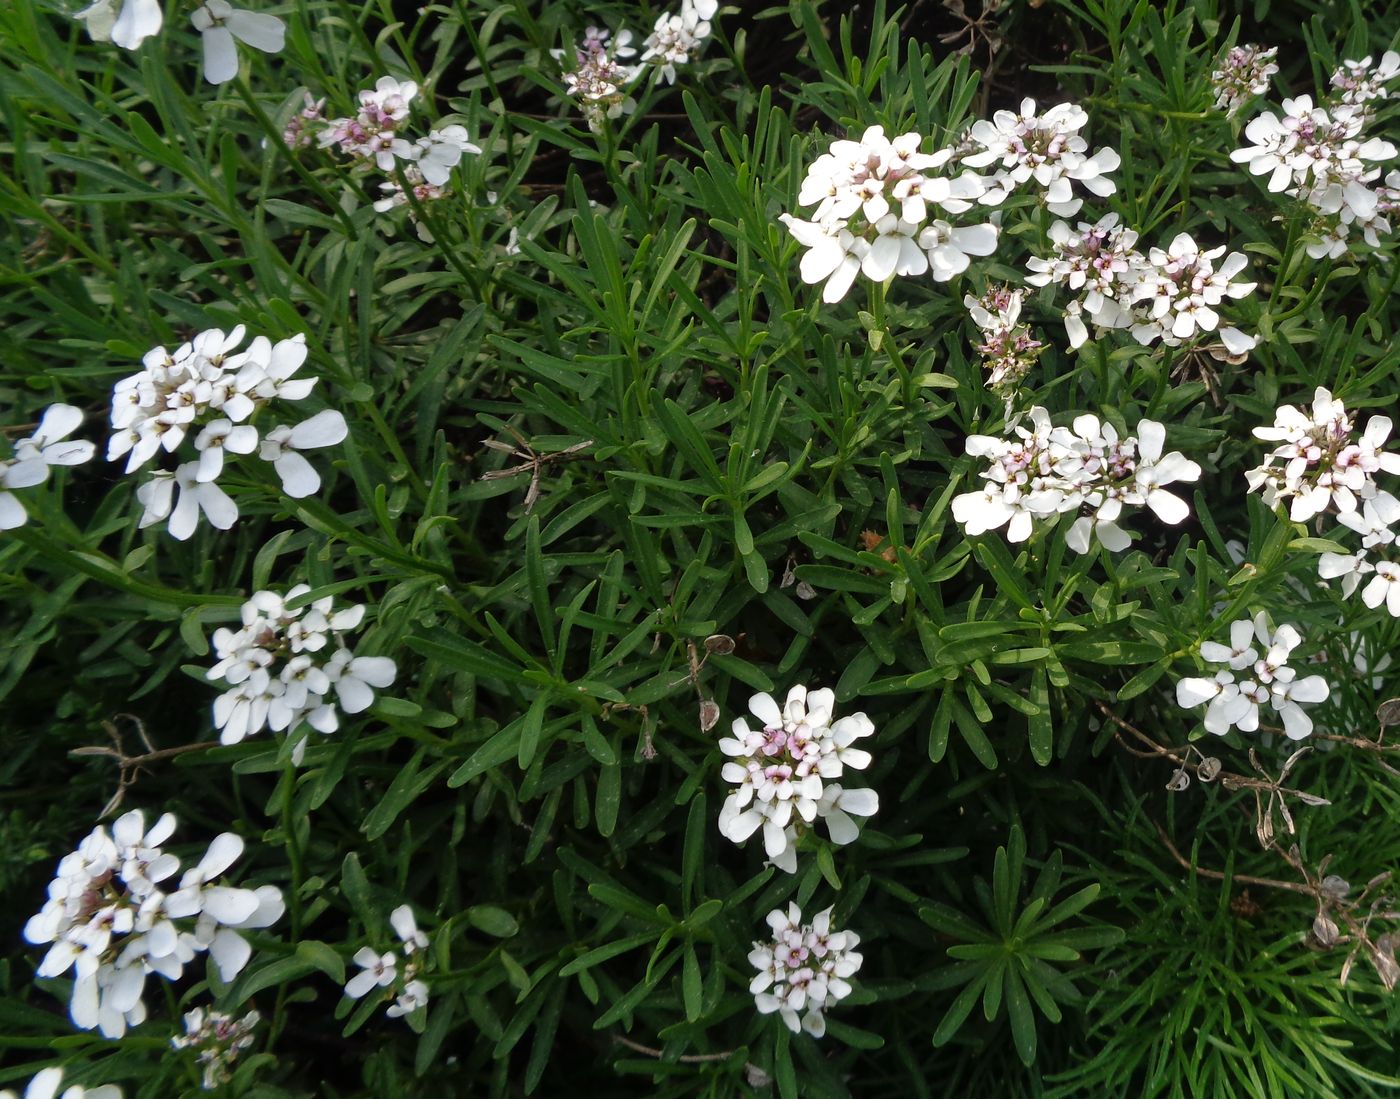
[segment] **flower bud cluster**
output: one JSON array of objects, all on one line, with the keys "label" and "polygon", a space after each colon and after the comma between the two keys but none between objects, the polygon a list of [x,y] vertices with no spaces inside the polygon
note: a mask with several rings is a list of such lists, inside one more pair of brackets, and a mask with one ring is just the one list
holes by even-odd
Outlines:
[{"label": "flower bud cluster", "polygon": [[1296,628],[1285,624],[1272,632],[1262,611],[1255,618],[1236,621],[1231,625],[1229,646],[1214,642],[1203,642],[1200,652],[1204,661],[1221,667],[1212,678],[1185,678],[1176,683],[1177,703],[1185,709],[1207,703],[1203,726],[1214,735],[1226,735],[1233,726],[1249,733],[1259,728],[1260,707],[1267,703],[1279,714],[1288,738],[1299,741],[1313,732],[1313,722],[1299,704],[1326,701],[1331,689],[1320,675],[1300,677],[1288,661],[1302,639]]},{"label": "flower bud cluster", "polygon": [[397,952],[389,951],[382,954],[367,946],[360,949],[352,958],[361,970],[346,983],[344,994],[351,999],[359,999],[377,989],[385,990],[381,996],[395,1000],[385,1011],[389,1018],[405,1016],[427,1005],[430,989],[420,975],[424,966],[429,939],[417,926],[411,908],[407,905],[401,905],[390,913],[390,923],[403,945],[404,958],[402,966]]},{"label": "flower bud cluster", "polygon": [[1177,525],[1189,516],[1188,504],[1163,486],[1200,479],[1201,468],[1178,452],[1164,453],[1165,430],[1162,424],[1145,419],[1139,422],[1136,436],[1120,437],[1115,427],[1093,415],[1076,416],[1071,428],[1053,427],[1048,411],[1038,406],[1028,411],[1032,427],[1015,426],[1003,437],[973,435],[966,440],[966,453],[990,461],[981,475],[985,482],[982,490],[959,495],[952,500],[952,513],[970,537],[1007,525],[1007,539],[1018,543],[1029,538],[1035,523],[1066,513],[1080,513],[1065,537],[1070,549],[1085,554],[1096,541],[1113,552],[1128,549],[1133,537],[1118,525],[1125,507],[1148,507],[1162,522]]},{"label": "flower bud cluster", "polygon": [[752,730],[744,717],[734,719],[730,737],[720,739],[719,749],[730,758],[721,771],[725,780],[735,786],[720,809],[719,831],[735,843],[742,843],[762,827],[765,851],[772,863],[792,874],[797,870],[796,847],[800,832],[820,818],[834,843],[842,845],[852,842],[860,831],[851,816],[869,817],[878,811],[878,795],[871,789],[847,789],[832,780],[842,777],[846,769],[863,770],[873,761],[870,753],[855,746],[856,742],[873,734],[874,726],[863,712],[833,720],[834,692],[828,689],[810,691],[798,684],[790,690],[782,707],[765,692],[750,697],[749,709],[762,725]]},{"label": "flower bud cluster", "polygon": [[[339,728],[339,712],[358,714],[374,703],[374,689],[391,686],[396,674],[395,662],[388,657],[356,656],[343,635],[361,625],[365,607],[356,604],[335,610],[330,596],[299,606],[288,606],[311,590],[308,585],[296,585],[283,596],[271,591],[259,591],[241,607],[241,629],[218,628],[211,639],[218,661],[205,675],[211,681],[226,683],[230,688],[214,702],[214,722],[224,744],[234,744],[266,727],[274,731],[294,732],[303,721],[321,733],[332,733]],[[306,742],[302,740],[294,748],[293,761],[300,763]]]},{"label": "flower bud cluster", "polygon": [[10,458],[0,458],[0,530],[14,529],[27,523],[28,514],[22,502],[11,490],[38,486],[46,481],[51,467],[82,465],[93,457],[96,447],[90,442],[66,438],[81,424],[84,417],[81,409],[65,404],[56,404],[47,408],[33,434],[14,442]]},{"label": "flower bud cluster", "polygon": [[148,831],[141,810],[133,810],[115,820],[110,834],[100,825],[60,862],[55,879],[49,884],[47,903],[25,924],[24,938],[32,944],[52,944],[37,970],[39,977],[57,977],[74,970],[70,1009],[72,1020],[80,1029],[98,1028],[107,1038],[118,1038],[147,1017],[142,995],[147,975],[155,974],[175,982],[198,953],[208,951],[227,983],[243,969],[252,952],[240,929],[269,927],[284,913],[282,893],[271,884],[250,890],[215,883],[244,852],[243,840],[230,832],[216,836],[198,865],[184,872],[176,889],[166,887],[180,869],[180,858],[161,849],[175,831],[176,817],[166,812]]},{"label": "flower bud cluster", "polygon": [[759,971],[749,985],[758,1011],[763,1014],[777,1013],[793,1033],[803,1031],[820,1038],[826,1030],[825,1011],[853,991],[849,980],[859,969],[864,958],[855,949],[861,940],[855,932],[830,929],[831,907],[817,914],[810,924],[803,924],[801,911],[794,902],[786,911],[775,909],[766,918],[774,936],[770,942],[756,942],[748,960]]},{"label": "flower bud cluster", "polygon": [[1240,355],[1253,348],[1257,340],[1232,326],[1222,324],[1216,308],[1228,298],[1239,299],[1253,292],[1256,283],[1234,281],[1247,264],[1244,254],[1232,251],[1217,268],[1215,261],[1225,253],[1224,246],[1202,251],[1189,234],[1178,234],[1165,249],[1152,247],[1146,255],[1134,248],[1139,234],[1120,225],[1116,214],[1108,214],[1094,224],[1081,222],[1074,230],[1065,222],[1055,222],[1049,233],[1054,249],[1049,258],[1032,257],[1026,264],[1031,272],[1026,281],[1038,287],[1056,283],[1080,294],[1065,310],[1065,325],[1072,349],[1082,346],[1090,337],[1089,322],[1098,334],[1111,329],[1127,329],[1145,347],[1159,340],[1172,347],[1213,332],[1230,355]]},{"label": "flower bud cluster", "polygon": [[1211,73],[1211,84],[1217,95],[1215,107],[1226,112],[1232,118],[1253,98],[1268,91],[1271,77],[1279,71],[1276,61],[1277,47],[1265,48],[1250,44],[1233,46],[1220,61],[1220,67]]},{"label": "flower bud cluster", "polygon": [[174,454],[191,438],[196,457],[171,471],[157,471],[136,490],[144,509],[140,527],[167,520],[167,531],[177,539],[186,540],[195,532],[201,512],[216,529],[228,530],[239,518],[238,505],[216,484],[228,455],[255,455],[273,465],[288,496],[301,498],[320,488],[320,476],[299,451],[336,445],[348,435],[343,415],[328,409],[295,426],[278,425],[262,436],[250,421],[261,407],[275,400],[301,400],[309,395],[317,379],[294,377],[308,356],[304,335],[273,343],[263,336],[255,337],[245,351],[234,351],[246,336],[241,324],[227,334],[218,329],[205,330],[172,352],[158,346],[144,356],[142,370],[119,381],[113,388],[110,418],[113,431],[106,450],[109,462],[126,458],[125,473],[134,473],[161,453]]},{"label": "flower bud cluster", "polygon": [[[608,29],[588,27],[583,38],[572,51],[575,68],[562,71],[566,94],[578,100],[590,128],[596,132],[601,130],[604,119],[615,119],[636,110],[636,102],[626,90],[641,72],[641,66],[623,63],[637,54],[636,48],[631,45],[632,31],[623,29],[614,37]],[[555,49],[550,51],[553,58],[561,64],[570,51]]]},{"label": "flower bud cluster", "polygon": [[196,1008],[184,1015],[185,1034],[173,1037],[170,1044],[175,1050],[191,1049],[197,1051],[197,1060],[202,1069],[202,1089],[213,1090],[230,1081],[233,1066],[240,1054],[254,1045],[253,1032],[260,1020],[258,1011],[250,1011],[240,1019],[219,1011]]},{"label": "flower bud cluster", "polygon": [[1371,58],[1346,62],[1331,76],[1335,96],[1328,104],[1315,106],[1309,95],[1282,100],[1280,115],[1268,110],[1254,118],[1244,130],[1248,144],[1230,153],[1233,162],[1246,164],[1251,175],[1268,175],[1267,190],[1296,198],[1311,209],[1315,218],[1306,252],[1314,258],[1339,257],[1347,251],[1351,229],[1359,230],[1368,244],[1379,245],[1380,234],[1392,231],[1387,215],[1393,210],[1400,174],[1392,172],[1380,186],[1382,163],[1398,156],[1394,143],[1365,133],[1374,116],[1373,101],[1388,97],[1387,83],[1400,74],[1400,54],[1389,50],[1373,70]]},{"label": "flower bud cluster", "polygon": [[1024,294],[1022,290],[1002,286],[990,288],[981,298],[966,294],[964,301],[971,317],[982,333],[982,342],[976,346],[988,373],[986,385],[994,393],[1009,401],[1029,371],[1039,359],[1046,345],[1032,336],[1029,326],[1020,322]]}]

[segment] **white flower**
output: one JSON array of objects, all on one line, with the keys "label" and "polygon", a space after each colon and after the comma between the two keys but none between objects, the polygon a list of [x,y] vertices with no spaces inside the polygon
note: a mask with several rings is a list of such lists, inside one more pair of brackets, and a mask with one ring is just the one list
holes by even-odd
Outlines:
[{"label": "white flower", "polygon": [[426,1006],[429,998],[429,986],[421,980],[414,979],[406,982],[403,989],[399,994],[394,1004],[390,1005],[386,1011],[386,1016],[394,1018],[406,1015]]},{"label": "white flower", "polygon": [[391,912],[389,918],[392,927],[405,946],[405,953],[410,955],[426,949],[429,943],[428,936],[418,929],[412,910],[408,905],[400,905]]},{"label": "white flower", "polygon": [[[1254,437],[1281,444],[1269,453],[1262,465],[1246,473],[1250,491],[1260,491],[1266,505],[1272,507],[1284,500],[1290,501],[1289,516],[1294,522],[1304,522],[1331,508],[1341,516],[1357,511],[1366,501],[1373,501],[1373,519],[1382,529],[1400,518],[1400,504],[1379,489],[1374,477],[1378,472],[1400,473],[1400,455],[1382,450],[1390,434],[1392,421],[1386,416],[1372,416],[1359,438],[1353,435],[1353,423],[1342,402],[1333,398],[1327,388],[1316,388],[1310,416],[1290,404],[1278,407],[1273,426],[1254,428]],[[1383,534],[1373,544],[1384,542]]]},{"label": "white flower", "polygon": [[256,428],[247,424],[236,426],[228,419],[220,418],[206,424],[193,443],[200,456],[197,464],[196,479],[201,482],[211,482],[217,479],[223,468],[225,451],[235,454],[250,454],[258,447],[258,433]]},{"label": "white flower", "polygon": [[414,155],[416,164],[427,184],[440,187],[448,182],[451,169],[457,165],[465,153],[480,154],[481,148],[469,141],[466,129],[459,125],[449,125],[439,130],[435,130],[417,142]]},{"label": "white flower", "polygon": [[66,404],[55,404],[46,409],[33,435],[15,442],[15,457],[22,461],[39,457],[47,466],[71,466],[86,463],[95,455],[95,445],[89,441],[69,440],[68,436],[81,425],[84,415],[80,409]]},{"label": "white flower", "polygon": [[282,482],[284,492],[292,498],[303,498],[316,492],[320,486],[320,477],[314,468],[298,451],[336,445],[347,437],[348,429],[342,414],[335,410],[324,410],[309,419],[291,427],[280,425],[267,433],[259,450],[259,458],[272,462]]},{"label": "white flower", "polygon": [[359,999],[377,987],[386,987],[394,983],[397,977],[397,956],[392,952],[387,952],[381,955],[368,947],[363,947],[353,957],[354,962],[361,967],[361,971],[350,979],[345,986],[343,994],[354,999]]},{"label": "white flower", "polygon": [[226,0],[207,0],[191,14],[191,22],[202,36],[205,78],[209,83],[219,85],[234,79],[238,73],[238,60],[235,39],[263,52],[276,53],[282,51],[285,41],[285,23],[275,16],[235,8]]},{"label": "white flower", "polygon": [[97,12],[91,17],[97,25],[109,33],[111,41],[122,48],[134,50],[147,38],[159,33],[163,20],[161,0],[123,0],[121,9],[114,22],[107,24],[107,12]]},{"label": "white flower", "polygon": [[[32,1078],[25,1090],[23,1099],[122,1099],[121,1089],[114,1085],[102,1085],[97,1087],[69,1086],[59,1096],[59,1089],[62,1083],[63,1069],[59,1067],[51,1067],[42,1070]],[[16,1093],[8,1089],[0,1092],[0,1099],[19,1099]]]},{"label": "white flower", "polygon": [[1384,603],[1388,612],[1393,616],[1400,617],[1400,564],[1388,561],[1380,561],[1374,567],[1374,575],[1362,591],[1362,601],[1368,608],[1375,608]]},{"label": "white flower", "polygon": [[861,939],[851,931],[833,931],[830,927],[830,907],[817,915],[810,924],[803,924],[800,910],[794,902],[785,910],[772,910],[766,920],[775,937],[769,942],[755,942],[748,959],[758,972],[748,986],[760,1014],[778,1013],[787,1027],[794,1033],[806,1032],[820,1038],[825,1032],[824,1010],[850,994],[852,987],[849,980],[860,968],[863,958],[855,949]]},{"label": "white flower", "polygon": [[192,1049],[198,1051],[198,1062],[203,1068],[202,1087],[206,1090],[213,1090],[231,1080],[232,1068],[240,1053],[254,1045],[253,1032],[260,1020],[258,1011],[250,1011],[239,1020],[225,1013],[198,1007],[183,1015],[185,1034],[172,1037],[170,1044],[173,1049]]},{"label": "white flower", "polygon": [[1224,110],[1232,118],[1249,100],[1268,91],[1270,78],[1278,72],[1276,47],[1267,49],[1254,45],[1238,45],[1231,48],[1222,60],[1220,68],[1211,74],[1212,85],[1217,95],[1215,108]]},{"label": "white flower", "polygon": [[1200,478],[1201,468],[1176,451],[1162,455],[1166,432],[1161,424],[1145,419],[1139,422],[1137,437],[1120,438],[1115,427],[1090,414],[1076,417],[1071,428],[1052,428],[1048,412],[1037,406],[1028,412],[1034,429],[1013,428],[1020,441],[973,435],[965,443],[968,455],[990,459],[981,490],[956,496],[952,502],[953,516],[973,536],[1007,524],[1009,541],[1018,542],[1030,537],[1035,521],[1087,508],[1066,533],[1066,544],[1076,552],[1087,553],[1096,541],[1113,552],[1128,548],[1132,536],[1117,524],[1125,507],[1148,507],[1162,523],[1177,524],[1188,518],[1188,504],[1163,486]]},{"label": "white flower", "polygon": [[0,530],[13,529],[26,524],[28,516],[24,506],[10,490],[35,486],[44,482],[48,475],[48,466],[39,456],[24,461],[0,460]]},{"label": "white flower", "polygon": [[[707,16],[702,16],[696,6],[688,0],[683,0],[680,13],[658,15],[652,34],[644,42],[645,49],[640,58],[643,63],[650,61],[655,63],[657,83],[675,84],[677,65],[688,63],[700,50],[711,29]],[[706,7],[715,8],[717,4],[711,3]]]},{"label": "white flower", "polygon": [[[311,590],[300,584],[282,596],[270,591],[257,592],[242,608],[242,630],[215,630],[212,646],[218,659],[205,675],[211,681],[221,681],[229,687],[214,703],[214,722],[224,743],[237,743],[265,727],[293,733],[303,721],[322,733],[334,732],[339,726],[337,703],[329,700],[333,690],[340,710],[348,714],[359,713],[373,703],[374,689],[390,686],[397,672],[393,660],[383,657],[356,657],[343,636],[360,625],[365,608],[355,605],[335,610],[330,596],[291,610],[286,605]],[[305,741],[298,743],[292,759],[299,763]]]},{"label": "white flower", "polygon": [[1104,174],[1117,168],[1121,162],[1116,150],[1106,148],[1087,156],[1088,144],[1078,133],[1088,121],[1088,114],[1076,104],[1062,102],[1038,116],[1034,99],[1023,99],[1019,113],[998,110],[991,121],[981,120],[972,125],[968,135],[972,144],[981,148],[961,158],[963,163],[974,168],[999,165],[1015,185],[1033,181],[1042,188],[1050,212],[1066,217],[1077,212],[1083,200],[1074,196],[1071,181],[1100,198],[1113,193],[1116,187]]},{"label": "white flower", "polygon": [[779,217],[797,241],[809,249],[803,256],[799,266],[800,274],[804,283],[813,284],[824,282],[822,298],[828,305],[842,300],[852,285],[871,246],[862,238],[857,238],[844,227],[832,229],[817,223],[800,220],[785,213]]},{"label": "white flower", "polygon": [[971,256],[990,256],[997,248],[998,228],[990,223],[969,226],[955,227],[943,220],[935,220],[920,231],[917,239],[918,245],[927,255],[929,269],[935,282],[948,281],[968,268]]},{"label": "white flower", "polygon": [[[1252,293],[1257,284],[1233,281],[1247,264],[1246,256],[1237,252],[1230,253],[1217,269],[1214,261],[1225,253],[1224,246],[1202,252],[1189,234],[1181,233],[1174,238],[1166,249],[1152,248],[1149,253],[1149,266],[1141,268],[1132,293],[1133,302],[1146,316],[1136,316],[1132,331],[1133,337],[1146,346],[1159,338],[1170,344],[1191,339],[1198,333],[1216,332],[1221,320],[1215,308],[1227,298],[1237,299]],[[1232,353],[1237,354],[1252,348],[1256,340],[1227,325],[1218,334]]]},{"label": "white flower", "polygon": [[[144,528],[168,518],[167,530],[176,540],[186,540],[195,532],[201,512],[216,529],[227,530],[237,521],[239,514],[236,503],[215,483],[198,481],[199,463],[187,463],[178,467],[174,474],[158,473],[137,489],[138,499],[146,508],[138,526]],[[176,486],[180,489],[178,499],[173,499]]]}]

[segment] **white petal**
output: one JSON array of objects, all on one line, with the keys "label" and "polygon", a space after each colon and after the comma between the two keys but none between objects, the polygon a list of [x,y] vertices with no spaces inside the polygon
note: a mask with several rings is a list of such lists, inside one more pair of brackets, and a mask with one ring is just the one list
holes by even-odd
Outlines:
[{"label": "white petal", "polygon": [[218,85],[228,82],[236,77],[239,69],[237,51],[233,35],[227,26],[214,25],[202,32],[205,79],[211,84]]},{"label": "white petal", "polygon": [[227,982],[232,981],[247,963],[251,956],[251,948],[244,938],[235,931],[222,928],[213,938],[209,946],[209,951],[219,970],[221,979]]},{"label": "white petal", "polygon": [[226,18],[227,27],[237,39],[263,52],[274,53],[282,51],[285,40],[285,26],[282,20],[274,16],[235,9]]}]

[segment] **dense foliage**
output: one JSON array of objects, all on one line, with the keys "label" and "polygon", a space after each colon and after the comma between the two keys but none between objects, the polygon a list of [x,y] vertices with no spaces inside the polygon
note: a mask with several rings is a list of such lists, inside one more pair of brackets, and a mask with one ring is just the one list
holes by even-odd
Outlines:
[{"label": "dense foliage", "polygon": [[[3,593],[0,1084],[116,1085],[128,1096],[622,1095],[1368,1096],[1396,1086],[1399,794],[1385,727],[1400,722],[1392,652],[1400,643],[1398,448],[1378,419],[1396,403],[1399,260],[1386,215],[1400,205],[1394,4],[1077,1],[750,5],[356,0],[165,4],[21,0],[0,6],[0,398],[0,589]],[[1055,172],[1019,171],[1024,97],[1074,151]],[[1064,265],[1095,224],[1120,263],[1098,299]]]}]

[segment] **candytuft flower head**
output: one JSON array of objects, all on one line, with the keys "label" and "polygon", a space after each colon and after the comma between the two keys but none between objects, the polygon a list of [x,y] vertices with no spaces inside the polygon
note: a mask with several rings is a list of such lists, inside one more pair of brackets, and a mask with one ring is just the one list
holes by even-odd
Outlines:
[{"label": "candytuft flower head", "polygon": [[1253,620],[1245,619],[1232,623],[1229,646],[1214,642],[1203,642],[1200,652],[1203,660],[1221,667],[1212,678],[1188,677],[1176,683],[1177,703],[1185,709],[1207,704],[1203,726],[1214,735],[1225,735],[1233,727],[1249,733],[1259,728],[1261,706],[1267,703],[1278,713],[1287,736],[1295,741],[1305,738],[1314,730],[1312,721],[1299,704],[1326,701],[1331,689],[1321,676],[1313,675],[1300,678],[1289,662],[1292,651],[1303,641],[1299,632],[1290,624],[1271,631],[1262,611]]},{"label": "candytuft flower head", "polygon": [[737,788],[727,796],[719,816],[719,830],[734,843],[741,843],[762,828],[765,851],[774,864],[792,873],[796,870],[796,843],[799,832],[822,818],[834,843],[845,844],[855,839],[857,832],[849,815],[869,816],[878,811],[878,797],[873,790],[844,790],[839,786],[829,788],[824,784],[843,775],[846,768],[865,770],[873,757],[855,743],[874,733],[874,726],[863,712],[833,721],[834,692],[829,689],[813,690],[800,685],[792,687],[782,708],[768,693],[755,694],[749,701],[749,710],[762,724],[753,730],[745,718],[734,719],[731,736],[720,739],[719,749],[731,759],[723,767],[722,776]]},{"label": "candytuft flower head", "polygon": [[1117,188],[1105,174],[1118,168],[1121,160],[1116,151],[1107,147],[1087,156],[1088,144],[1078,133],[1088,122],[1088,114],[1076,104],[1063,102],[1038,115],[1034,99],[1023,99],[1019,112],[997,111],[992,120],[980,120],[971,127],[968,135],[978,150],[962,156],[962,164],[975,168],[997,165],[1018,185],[1034,181],[1043,191],[1048,210],[1063,217],[1077,213],[1084,201],[1073,194],[1072,182],[1098,197],[1110,196]]},{"label": "candytuft flower head", "polygon": [[[676,66],[688,63],[697,55],[711,32],[709,19],[717,9],[717,3],[697,5],[690,0],[683,0],[679,13],[663,13],[658,16],[652,32],[644,41],[644,50],[639,59],[642,63],[650,62],[655,66],[656,81],[674,85],[676,78]],[[701,14],[701,7],[708,11],[708,15]]]},{"label": "candytuft flower head", "polygon": [[197,953],[209,951],[224,981],[231,981],[248,961],[252,950],[237,930],[269,927],[284,911],[282,895],[276,887],[234,888],[214,882],[243,854],[243,840],[228,832],[215,838],[201,862],[182,876],[177,889],[170,886],[181,860],[161,849],[175,831],[176,818],[167,812],[148,829],[141,810],[131,810],[114,821],[110,834],[100,825],[60,862],[44,907],[25,924],[24,939],[33,944],[52,944],[37,970],[40,976],[55,977],[74,970],[70,1010],[73,1021],[80,1029],[98,1028],[107,1038],[118,1038],[147,1016],[141,995],[149,973],[176,981]]},{"label": "candytuft flower head", "polygon": [[219,85],[234,79],[239,72],[236,40],[266,53],[279,53],[285,45],[285,23],[275,16],[235,8],[226,0],[206,0],[190,15],[191,23],[201,34],[203,50],[205,79],[212,84]]},{"label": "candytuft flower head", "polygon": [[855,932],[830,929],[831,907],[817,914],[810,924],[803,924],[801,910],[793,902],[786,911],[774,909],[766,919],[774,934],[771,942],[756,942],[748,960],[758,970],[749,987],[760,1014],[778,1013],[792,1033],[804,1031],[819,1039],[825,1032],[825,1010],[851,993],[850,979],[859,969],[864,958],[854,950],[861,940]]},{"label": "candytuft flower head", "polygon": [[[237,743],[265,728],[294,733],[303,721],[321,733],[332,733],[339,727],[339,713],[356,714],[368,708],[374,701],[374,689],[389,687],[397,674],[394,661],[388,657],[355,656],[344,635],[359,626],[364,614],[363,606],[353,605],[335,610],[331,596],[292,609],[286,605],[312,590],[305,584],[288,589],[285,597],[271,591],[259,591],[241,607],[242,629],[221,628],[213,634],[213,648],[219,660],[205,675],[211,681],[222,681],[230,688],[214,702],[214,722],[225,744]],[[299,764],[305,749],[305,739],[297,743],[292,758]]]},{"label": "candytuft flower head", "polygon": [[965,444],[968,455],[991,459],[983,473],[984,488],[955,497],[951,504],[954,517],[971,537],[1006,525],[1008,541],[1020,542],[1028,539],[1036,522],[1063,513],[1081,513],[1066,534],[1066,544],[1078,553],[1088,552],[1095,540],[1111,551],[1127,550],[1133,537],[1118,524],[1125,507],[1147,507],[1164,523],[1178,525],[1189,516],[1189,506],[1165,486],[1200,479],[1201,468],[1178,452],[1163,453],[1166,432],[1162,424],[1145,419],[1139,422],[1136,436],[1120,437],[1115,427],[1091,414],[1076,417],[1071,428],[1054,428],[1046,409],[1034,406],[1028,414],[1032,427],[1014,426],[1006,437],[970,436]]},{"label": "candytuft flower head", "polygon": [[794,238],[808,249],[800,262],[800,275],[807,284],[824,283],[823,300],[831,304],[844,298],[858,273],[877,283],[896,275],[920,275],[931,272],[935,281],[947,281],[968,268],[970,256],[987,256],[996,250],[997,228],[991,223],[961,227],[941,218],[931,218],[931,205],[952,216],[966,212],[986,193],[982,178],[967,170],[954,177],[933,174],[951,161],[952,149],[921,153],[922,136],[911,132],[887,139],[881,126],[871,126],[856,140],[836,140],[809,168],[799,191],[798,204],[815,207],[808,221],[785,213],[779,216]]},{"label": "candytuft flower head", "polygon": [[[589,26],[583,39],[572,52],[575,68],[562,71],[566,94],[578,100],[590,129],[600,131],[604,119],[615,119],[635,111],[636,103],[626,90],[639,73],[641,67],[623,64],[623,60],[636,55],[636,48],[630,45],[632,34],[630,30],[620,30],[614,39],[609,30]],[[567,54],[564,49],[550,50],[552,58],[562,63]]]}]

